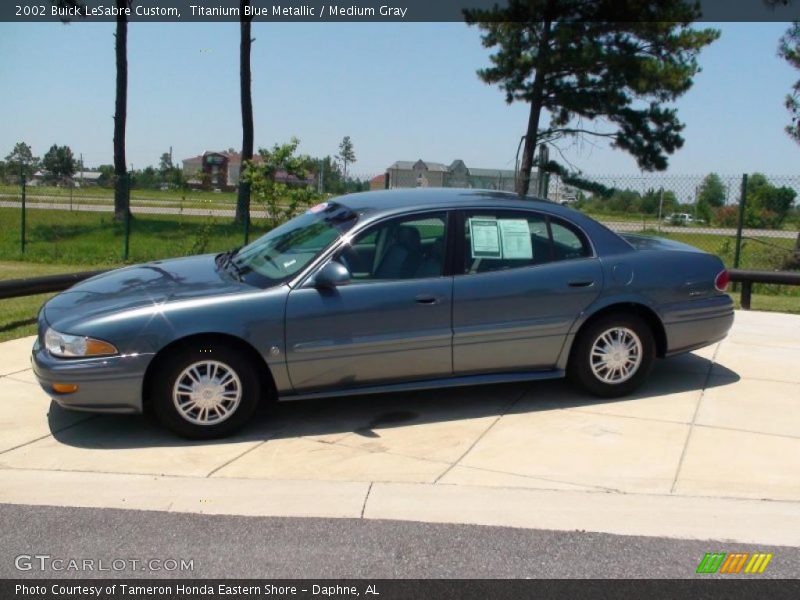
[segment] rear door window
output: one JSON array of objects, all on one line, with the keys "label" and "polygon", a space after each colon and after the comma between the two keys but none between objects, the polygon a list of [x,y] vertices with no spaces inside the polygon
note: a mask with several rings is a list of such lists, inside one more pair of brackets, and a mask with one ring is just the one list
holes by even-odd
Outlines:
[{"label": "rear door window", "polygon": [[584,235],[578,230],[572,226],[559,220],[551,219],[550,224],[551,229],[554,253],[553,260],[566,260],[591,256],[592,252],[589,244]]},{"label": "rear door window", "polygon": [[472,274],[533,266],[559,260],[566,260],[591,256],[591,248],[586,238],[579,229],[563,220],[532,211],[499,210],[465,210],[462,273]]}]

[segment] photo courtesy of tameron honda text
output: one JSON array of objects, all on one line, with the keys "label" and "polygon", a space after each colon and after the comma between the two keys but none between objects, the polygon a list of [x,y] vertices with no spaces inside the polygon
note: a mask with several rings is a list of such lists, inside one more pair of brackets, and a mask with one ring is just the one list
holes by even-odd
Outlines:
[{"label": "photo courtesy of tameron honda text", "polygon": [[99,598],[105,595],[110,595],[119,592],[121,588],[117,585],[111,586],[82,584],[47,583],[49,584],[15,584],[14,592],[17,597],[33,596],[35,597],[60,596],[95,597]]},{"label": "photo courtesy of tameron honda text", "polygon": [[227,583],[207,584],[186,584],[182,583],[146,584],[117,583],[100,585],[94,584],[71,584],[59,583],[37,584],[20,584],[15,584],[15,595],[19,597],[32,596],[38,597],[47,596],[73,596],[90,597],[117,596],[184,597],[207,596],[244,596],[253,597],[264,596],[287,597],[308,593],[314,596],[329,597],[343,596],[380,595],[375,585],[365,584],[361,589],[357,586],[337,584],[327,585],[313,584],[301,587],[297,585],[276,583],[268,583],[253,585]]}]

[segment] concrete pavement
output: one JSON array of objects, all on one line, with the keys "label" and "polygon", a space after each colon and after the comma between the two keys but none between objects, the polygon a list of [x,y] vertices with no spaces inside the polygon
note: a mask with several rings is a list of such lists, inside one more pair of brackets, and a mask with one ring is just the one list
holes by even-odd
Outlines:
[{"label": "concrete pavement", "polygon": [[0,344],[0,503],[156,510],[231,515],[343,517],[474,524],[717,540],[800,546],[800,329],[800,316],[739,311],[731,334],[725,341],[694,353],[658,362],[650,381],[633,397],[605,402],[582,395],[561,381],[282,404],[270,412],[264,411],[239,436],[206,444],[179,440],[142,417],[89,415],[62,411],[36,386],[28,362],[31,338]]}]

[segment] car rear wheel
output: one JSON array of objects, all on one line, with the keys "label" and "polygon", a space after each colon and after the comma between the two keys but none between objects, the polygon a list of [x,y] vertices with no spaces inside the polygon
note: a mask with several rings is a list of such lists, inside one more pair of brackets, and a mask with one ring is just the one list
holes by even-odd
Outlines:
[{"label": "car rear wheel", "polygon": [[153,392],[153,406],[155,415],[162,424],[181,436],[192,439],[209,439],[227,435],[244,425],[254,412],[260,395],[259,378],[249,359],[236,348],[221,344],[212,344],[193,349],[182,349],[165,359],[156,375]]},{"label": "car rear wheel", "polygon": [[568,375],[570,379],[591,394],[602,397],[616,397],[628,394],[641,385],[651,370],[655,357],[655,343],[653,334],[647,323],[638,316],[617,313],[605,316],[590,324],[581,332],[574,348],[568,367]]}]

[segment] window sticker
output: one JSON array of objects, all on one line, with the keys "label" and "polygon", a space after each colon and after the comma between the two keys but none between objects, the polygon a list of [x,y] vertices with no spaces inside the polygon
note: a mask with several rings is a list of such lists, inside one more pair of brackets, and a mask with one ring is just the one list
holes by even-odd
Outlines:
[{"label": "window sticker", "polygon": [[498,259],[502,257],[498,224],[496,220],[483,218],[472,218],[468,219],[471,239],[471,250],[472,258],[493,258]]},{"label": "window sticker", "polygon": [[500,219],[498,222],[502,246],[502,255],[504,259],[525,259],[529,260],[533,258],[533,252],[529,225],[527,219]]}]

